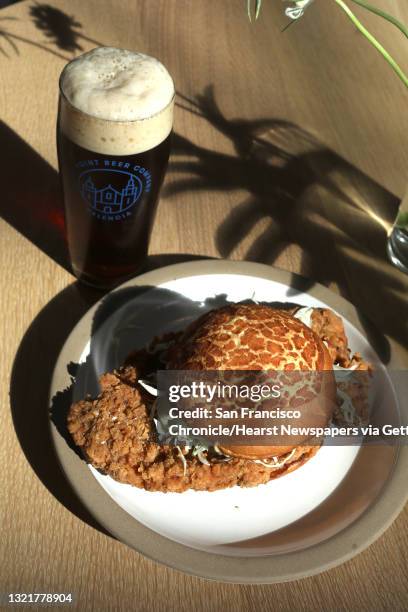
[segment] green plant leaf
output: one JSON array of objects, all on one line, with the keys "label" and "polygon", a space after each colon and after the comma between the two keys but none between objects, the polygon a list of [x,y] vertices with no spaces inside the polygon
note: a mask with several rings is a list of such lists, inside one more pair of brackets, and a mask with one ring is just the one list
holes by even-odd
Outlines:
[{"label": "green plant leaf", "polygon": [[408,27],[398,20],[393,16],[380,9],[369,4],[364,0],[351,0],[355,3],[361,6],[367,10],[383,18],[391,23],[396,27],[408,38]]},{"label": "green plant leaf", "polygon": [[[381,44],[363,25],[349,7],[343,0],[334,0],[342,9],[357,28],[365,37],[377,50],[389,64],[408,89],[408,76],[395,60]],[[367,10],[376,14],[391,23],[396,27],[408,38],[408,28],[393,16],[371,5],[364,0],[350,0]],[[262,0],[247,0],[247,12],[249,20],[252,22],[252,12],[253,2],[255,2],[255,20],[258,20],[262,5]],[[295,7],[299,6],[302,10],[305,3],[306,7],[312,0],[292,0]]]},{"label": "green plant leaf", "polygon": [[255,20],[257,20],[258,19],[262,4],[262,0],[256,0],[255,11]]},{"label": "green plant leaf", "polygon": [[[262,5],[262,0],[255,0],[255,20],[257,20],[259,16]],[[252,22],[252,12],[253,0],[247,0],[247,14],[250,21]]]},{"label": "green plant leaf", "polygon": [[408,212],[403,211],[398,214],[395,224],[398,228],[404,229],[408,229]]},{"label": "green plant leaf", "polygon": [[252,0],[247,0],[247,14],[250,22],[251,20],[252,22],[252,16],[251,12],[252,4]]},{"label": "green plant leaf", "polygon": [[343,10],[356,27],[384,58],[396,73],[407,88],[408,88],[408,77],[399,65],[395,60],[378,41],[363,25],[343,0],[334,0]]}]

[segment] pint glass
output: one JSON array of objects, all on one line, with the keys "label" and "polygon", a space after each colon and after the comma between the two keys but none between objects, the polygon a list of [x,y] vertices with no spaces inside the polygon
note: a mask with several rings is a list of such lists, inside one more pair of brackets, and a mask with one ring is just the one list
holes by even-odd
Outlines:
[{"label": "pint glass", "polygon": [[144,264],[160,192],[169,157],[174,105],[174,84],[165,67],[157,60],[148,56],[120,49],[98,48],[75,59],[66,66],[61,75],[57,136],[58,159],[64,200],[68,244],[73,271],[79,280],[99,288],[111,288],[139,271]]}]

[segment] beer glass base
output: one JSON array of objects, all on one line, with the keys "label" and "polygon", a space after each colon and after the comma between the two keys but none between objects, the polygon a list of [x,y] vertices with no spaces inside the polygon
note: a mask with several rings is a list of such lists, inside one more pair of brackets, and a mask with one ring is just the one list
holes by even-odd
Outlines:
[{"label": "beer glass base", "polygon": [[144,264],[125,275],[119,277],[111,278],[94,277],[90,275],[85,274],[81,271],[77,270],[73,266],[73,271],[79,283],[100,291],[107,291],[111,290],[137,275],[143,272]]}]

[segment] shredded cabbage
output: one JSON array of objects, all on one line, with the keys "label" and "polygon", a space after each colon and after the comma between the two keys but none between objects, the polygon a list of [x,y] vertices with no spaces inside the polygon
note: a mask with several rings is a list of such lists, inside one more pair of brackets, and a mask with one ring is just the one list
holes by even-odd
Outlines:
[{"label": "shredded cabbage", "polygon": [[183,476],[186,476],[187,470],[187,462],[181,449],[180,446],[176,446],[176,448],[178,452],[178,454],[183,464]]},{"label": "shredded cabbage", "polygon": [[254,463],[263,465],[265,467],[272,469],[277,469],[284,466],[291,459],[295,453],[296,452],[296,448],[295,448],[281,461],[279,462],[277,457],[272,457],[272,465],[269,461],[265,460],[253,460]]}]

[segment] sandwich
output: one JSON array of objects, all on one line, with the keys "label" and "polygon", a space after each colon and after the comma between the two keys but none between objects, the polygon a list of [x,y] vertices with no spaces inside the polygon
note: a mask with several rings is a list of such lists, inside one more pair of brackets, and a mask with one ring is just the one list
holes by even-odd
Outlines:
[{"label": "sandwich", "polygon": [[[310,460],[319,450],[322,440],[303,439],[278,445],[275,439],[264,439],[260,445],[244,440],[211,441],[207,443],[164,443],[158,434],[157,415],[154,410],[156,399],[143,381],[151,380],[158,370],[206,372],[246,371],[251,372],[324,372],[325,390],[319,394],[320,409],[317,413],[319,424],[350,422],[350,408],[338,394],[332,375],[334,370],[368,370],[370,366],[357,354],[351,355],[341,318],[330,310],[304,307],[276,308],[266,305],[252,304],[231,304],[204,314],[182,331],[157,338],[148,346],[134,352],[119,369],[100,377],[101,392],[96,398],[88,397],[72,405],[68,415],[68,431],[86,460],[96,468],[118,481],[151,491],[182,492],[187,490],[212,491],[234,486],[250,487],[263,484],[296,470]],[[365,418],[366,404],[362,399],[353,409],[351,418],[358,424]]]}]

